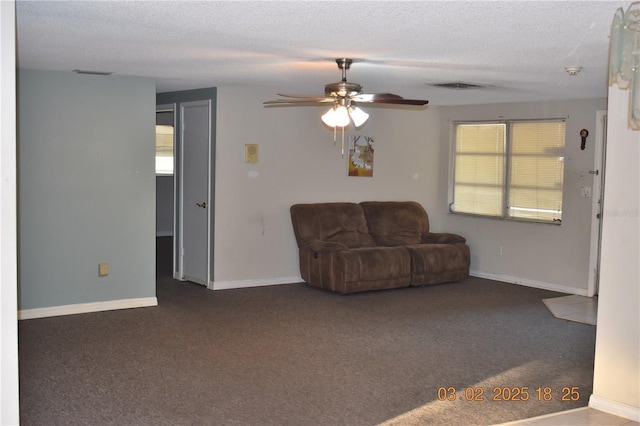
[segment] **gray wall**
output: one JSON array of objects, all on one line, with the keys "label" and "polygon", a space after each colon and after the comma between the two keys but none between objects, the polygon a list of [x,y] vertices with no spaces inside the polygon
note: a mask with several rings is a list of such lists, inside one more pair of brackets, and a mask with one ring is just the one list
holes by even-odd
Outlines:
[{"label": "gray wall", "polygon": [[[152,79],[112,76],[79,75],[69,72],[18,70],[19,251],[19,309],[28,309],[94,302],[155,297],[155,170],[154,165],[155,85]],[[109,262],[110,274],[106,277],[98,277],[98,264],[102,262]]]},{"label": "gray wall", "polygon": [[[447,193],[450,168],[440,169],[440,205],[443,213],[440,217],[443,228],[456,230],[467,238],[472,252],[472,273],[485,277],[510,282],[515,282],[572,293],[587,295],[587,286],[591,272],[589,268],[591,225],[596,212],[592,211],[593,198],[581,196],[581,187],[594,187],[595,176],[588,172],[594,169],[594,159],[596,135],[597,110],[606,110],[607,104],[606,99],[588,99],[583,100],[444,107],[441,122],[442,145],[448,148],[441,152],[441,162],[446,165],[450,159],[451,127],[453,122],[466,120],[529,119],[566,118],[565,166],[562,222],[560,226],[555,225],[473,217],[449,214],[447,210],[450,200]],[[588,129],[590,134],[584,151],[580,149],[581,140],[579,133],[582,128]]]},{"label": "gray wall", "polygon": [[158,175],[156,178],[156,236],[168,236],[173,235],[174,225],[174,175]]},{"label": "gray wall", "polygon": [[[588,171],[593,163],[593,145],[581,152],[575,136],[581,127],[593,129],[596,111],[607,106],[604,100],[445,108],[432,106],[423,111],[370,108],[371,121],[357,133],[377,137],[374,178],[346,177],[347,160],[332,142],[332,133],[320,125],[321,108],[263,108],[261,102],[273,92],[219,87],[217,95],[222,99],[216,115],[216,160],[212,177],[215,183],[214,286],[221,288],[298,281],[297,251],[287,210],[292,203],[301,202],[413,199],[427,207],[434,231],[457,231],[468,237],[473,255],[472,267],[477,274],[580,294],[586,293],[588,272],[590,200],[579,197],[580,187],[589,185]],[[20,84],[21,248],[21,308],[27,308],[150,295],[131,286],[132,276],[146,272],[153,287],[153,258],[153,237],[155,233],[155,189],[153,128],[155,111],[152,81],[132,78],[81,76],[69,73],[22,71]],[[453,216],[447,213],[449,120],[493,118],[500,115],[530,118],[569,116],[565,218],[561,227]],[[256,164],[244,164],[244,143],[260,143],[260,161]],[[108,278],[97,278],[97,263],[110,262],[112,272]],[[142,122],[149,123],[144,135],[136,136]],[[505,246],[505,253],[499,258],[495,247]],[[160,96],[157,103],[173,103]]]},{"label": "gray wall", "polygon": [[[274,90],[266,89],[219,87],[218,94],[215,235],[216,244],[214,289],[298,281],[299,277],[298,252],[290,221],[289,206],[294,203],[307,202],[381,200],[413,200],[422,204],[428,211],[432,228],[435,232],[457,232],[466,237],[471,248],[473,272],[477,275],[577,294],[586,294],[588,285],[592,199],[580,197],[580,188],[593,185],[593,176],[587,172],[593,169],[596,111],[606,109],[606,99],[456,107],[429,106],[425,109],[364,107],[371,117],[362,129],[347,128],[347,135],[356,134],[375,137],[376,146],[373,177],[347,177],[348,154],[341,156],[339,133],[337,146],[333,144],[333,133],[322,125],[320,117],[327,107],[264,108],[261,102],[273,96]],[[567,149],[563,222],[561,226],[459,216],[448,213],[450,120],[498,119],[501,115],[507,118],[544,118],[567,117]],[[259,144],[260,161],[254,164],[244,163],[244,144]],[[586,150],[580,150],[579,130],[585,127],[591,131]],[[499,256],[499,246],[504,248],[503,256]]]}]

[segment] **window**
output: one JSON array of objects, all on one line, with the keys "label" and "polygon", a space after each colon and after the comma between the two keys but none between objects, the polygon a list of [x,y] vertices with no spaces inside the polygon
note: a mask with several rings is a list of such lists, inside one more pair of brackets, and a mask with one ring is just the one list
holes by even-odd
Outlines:
[{"label": "window", "polygon": [[482,123],[456,123],[453,186],[453,199],[449,209],[454,213],[458,213],[503,218],[557,223],[561,223],[564,166],[565,120],[546,120],[542,121],[514,121]]},{"label": "window", "polygon": [[172,175],[174,170],[174,163],[173,159],[174,155],[174,151],[173,147],[174,143],[174,130],[173,126],[165,125],[156,125],[156,153],[155,162],[157,175]]}]

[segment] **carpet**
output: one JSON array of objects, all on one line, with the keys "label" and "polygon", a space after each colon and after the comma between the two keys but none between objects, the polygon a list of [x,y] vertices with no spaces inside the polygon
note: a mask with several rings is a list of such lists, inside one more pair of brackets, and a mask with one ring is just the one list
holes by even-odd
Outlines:
[{"label": "carpet", "polygon": [[481,425],[489,425],[586,406],[592,389],[595,327],[556,319],[547,310],[541,299],[557,297],[559,293],[476,278],[457,283],[354,294],[346,296],[326,292],[304,284],[296,284],[218,291],[171,279],[170,243],[161,238],[158,245],[157,307],[144,308],[28,320],[19,322],[21,425]]}]

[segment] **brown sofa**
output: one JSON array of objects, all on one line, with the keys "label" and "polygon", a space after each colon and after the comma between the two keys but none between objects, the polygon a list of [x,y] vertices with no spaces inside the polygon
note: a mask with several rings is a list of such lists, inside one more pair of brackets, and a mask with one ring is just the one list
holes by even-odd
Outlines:
[{"label": "brown sofa", "polygon": [[301,277],[309,284],[343,294],[356,292],[433,284],[462,280],[469,276],[470,252],[465,239],[458,234],[430,232],[428,215],[421,205],[415,202],[363,202],[359,204],[342,202],[337,203],[295,204],[290,209],[292,223],[299,251]]}]

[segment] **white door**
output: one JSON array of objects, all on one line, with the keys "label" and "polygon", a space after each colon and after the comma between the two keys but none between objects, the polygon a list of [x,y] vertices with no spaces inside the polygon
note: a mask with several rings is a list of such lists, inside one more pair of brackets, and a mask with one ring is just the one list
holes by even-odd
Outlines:
[{"label": "white door", "polygon": [[181,115],[181,165],[180,169],[181,195],[180,205],[181,209],[181,219],[180,246],[182,279],[204,285],[209,283],[209,212],[210,208],[209,191],[209,165],[211,138],[211,105],[210,100],[180,103]]},{"label": "white door", "polygon": [[607,111],[597,111],[597,117],[595,143],[595,154],[594,169],[588,172],[593,175],[593,207],[594,217],[592,218],[591,237],[590,270],[587,294],[590,297],[598,294],[599,285],[600,263],[600,254],[602,223],[604,213],[603,209],[604,201],[604,186],[606,157]]}]

